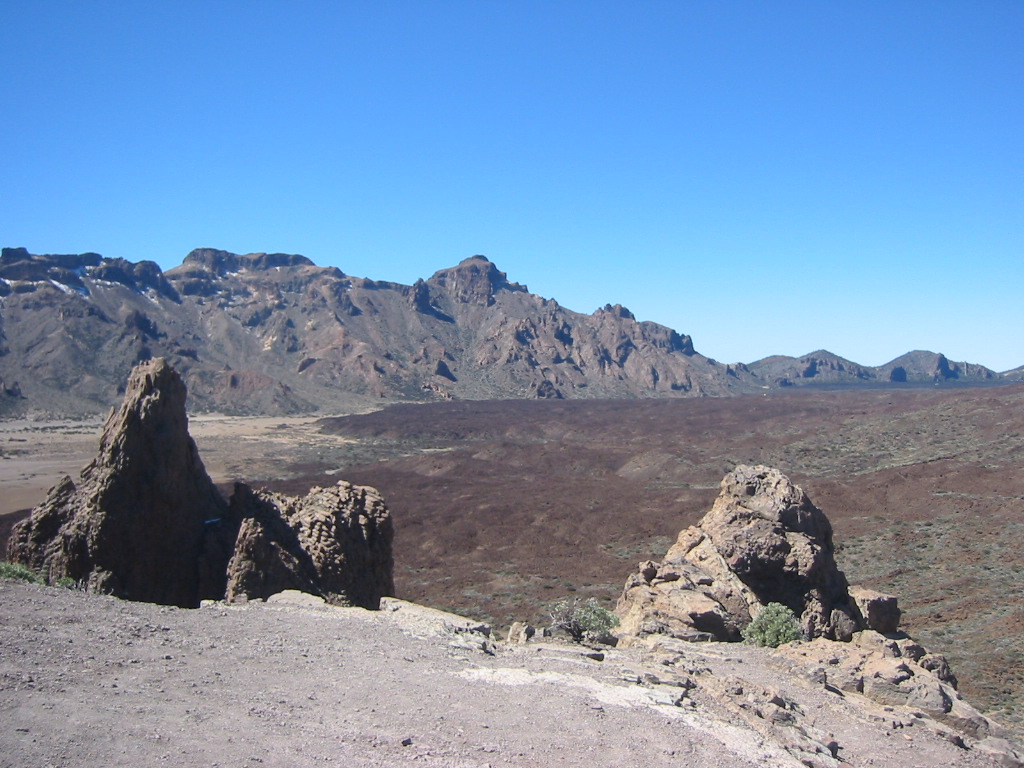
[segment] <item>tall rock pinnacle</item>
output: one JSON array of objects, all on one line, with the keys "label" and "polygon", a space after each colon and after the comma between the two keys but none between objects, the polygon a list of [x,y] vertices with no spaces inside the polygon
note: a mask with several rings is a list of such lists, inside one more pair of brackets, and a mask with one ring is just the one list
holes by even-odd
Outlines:
[{"label": "tall rock pinnacle", "polygon": [[123,404],[106,421],[97,457],[83,470],[78,485],[68,476],[51,489],[45,501],[12,531],[7,557],[42,573],[51,583],[67,577],[94,590],[133,600],[188,607],[197,607],[202,599],[265,597],[285,589],[298,589],[323,596],[329,602],[376,609],[382,596],[393,593],[392,525],[389,512],[376,489],[340,482],[331,488],[316,488],[302,499],[256,491],[239,482],[229,505],[220,495],[206,471],[188,431],[185,384],[162,358],[139,364],[131,374]]},{"label": "tall rock pinnacle", "polygon": [[161,358],[138,365],[131,374],[122,406],[107,419],[96,458],[83,471],[77,484],[68,476],[52,489],[43,503],[12,533],[8,557],[43,572],[52,582],[63,577],[83,582],[90,588],[124,598],[187,607],[199,604],[199,570],[205,527],[224,517],[227,507],[208,475],[189,433],[185,406],[186,388],[178,374]]}]

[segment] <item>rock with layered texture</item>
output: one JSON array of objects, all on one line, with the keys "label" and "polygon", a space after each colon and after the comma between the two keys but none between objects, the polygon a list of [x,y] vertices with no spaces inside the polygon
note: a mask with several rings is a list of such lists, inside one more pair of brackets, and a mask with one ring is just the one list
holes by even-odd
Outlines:
[{"label": "rock with layered texture", "polygon": [[393,531],[390,515],[379,493],[375,489],[342,481],[333,487],[312,489],[305,497],[299,498],[253,489],[237,483],[232,499],[232,516],[240,518],[241,523],[232,558],[227,568],[226,598],[230,601],[253,598],[267,598],[276,593],[291,589],[322,596],[328,603],[378,609],[381,597],[394,593],[392,546]]},{"label": "rock with layered texture", "polygon": [[[992,742],[1004,739],[1009,735],[1006,729],[982,714],[963,699],[957,690],[957,684],[944,658],[939,654],[929,653],[917,643],[902,633],[881,634],[873,630],[865,630],[858,633],[853,643],[839,644],[819,638],[811,642],[794,644],[780,649],[781,656],[798,663],[796,670],[811,668],[823,670],[820,683],[848,694],[861,694],[890,711],[895,721],[914,722],[923,715],[975,746],[975,742],[989,743],[983,751],[1000,752]],[[1019,765],[1020,754],[1010,746],[1001,755],[1005,765]]]},{"label": "rock with layered texture", "polygon": [[201,564],[209,530],[224,517],[227,506],[209,477],[189,434],[185,407],[186,389],[180,377],[162,358],[139,364],[131,374],[122,406],[106,420],[97,457],[82,471],[78,483],[66,476],[49,493],[45,501],[14,529],[9,543],[8,558],[42,572],[51,581],[66,578],[85,583],[89,588],[129,599],[187,607],[198,605],[200,596]]},{"label": "rock with layered texture", "polygon": [[763,466],[739,466],[723,478],[720,496],[698,525],[683,530],[661,563],[642,563],[637,573],[630,577],[617,608],[624,637],[665,634],[684,639],[738,640],[742,628],[768,603],[777,602],[788,606],[800,619],[804,636],[846,640],[865,625],[851,603],[847,582],[835,562],[831,526],[826,516],[813,505],[805,493],[778,470]]}]

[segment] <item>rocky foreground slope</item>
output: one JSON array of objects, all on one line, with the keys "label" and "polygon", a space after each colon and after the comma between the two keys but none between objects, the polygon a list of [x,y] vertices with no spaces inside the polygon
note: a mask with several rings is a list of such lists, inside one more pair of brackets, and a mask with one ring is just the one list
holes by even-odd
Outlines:
[{"label": "rocky foreground slope", "polygon": [[838,766],[994,768],[1012,764],[1006,744],[994,739],[967,751],[915,707],[879,704],[856,692],[837,689],[821,671],[832,667],[741,644],[664,642],[659,647],[592,650],[544,639],[518,646],[493,641],[474,623],[402,602],[385,601],[381,611],[272,602],[179,609],[0,579],[0,765],[21,768],[150,765],[229,765],[472,768],[508,766],[727,768]]},{"label": "rocky foreground slope", "polygon": [[957,690],[957,680],[943,655],[930,653],[899,629],[900,615],[896,597],[849,585],[835,561],[831,523],[804,492],[775,468],[742,465],[726,475],[714,505],[698,524],[684,529],[661,562],[644,561],[628,579],[615,611],[620,615],[619,645],[637,645],[649,648],[678,647],[676,642],[733,641],[771,604],[781,604],[793,612],[804,642],[789,643],[779,652],[798,663],[821,684],[836,694],[857,693],[884,705],[908,707],[926,726],[965,747],[1006,748],[1003,758],[1009,766],[1024,757],[1005,742],[1008,732],[962,699]]},{"label": "rocky foreground slope", "polygon": [[585,315],[529,292],[480,255],[410,286],[350,276],[335,268],[321,268],[303,256],[284,254],[238,254],[198,248],[165,274],[154,262],[104,258],[97,254],[35,255],[22,248],[5,248],[0,256],[0,415],[39,411],[67,414],[102,411],[118,401],[123,381],[137,362],[165,356],[187,381],[193,409],[239,414],[276,414],[345,409],[387,399],[601,398],[718,396],[807,383],[854,385],[884,382],[992,382],[998,377],[984,366],[953,363],[934,353],[917,353],[879,368],[865,368],[822,351],[799,359],[776,356],[748,365],[723,365],[697,352],[690,337],[656,323],[638,321],[630,311],[616,304]]}]

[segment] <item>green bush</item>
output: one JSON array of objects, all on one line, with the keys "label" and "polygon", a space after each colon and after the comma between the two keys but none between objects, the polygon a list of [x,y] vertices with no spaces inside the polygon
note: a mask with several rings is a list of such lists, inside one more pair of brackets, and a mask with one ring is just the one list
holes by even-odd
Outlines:
[{"label": "green bush", "polygon": [[578,597],[571,600],[567,599],[556,602],[549,609],[553,627],[567,632],[575,642],[580,642],[586,637],[596,638],[606,634],[619,623],[618,618],[610,611],[598,605],[594,597],[582,602]]},{"label": "green bush", "polygon": [[742,629],[742,635],[745,641],[759,646],[774,647],[801,638],[801,632],[799,622],[793,611],[781,603],[768,603],[746,628]]},{"label": "green bush", "polygon": [[4,561],[0,561],[0,577],[22,580],[27,582],[40,584],[44,581],[40,576],[30,569],[23,565]]}]

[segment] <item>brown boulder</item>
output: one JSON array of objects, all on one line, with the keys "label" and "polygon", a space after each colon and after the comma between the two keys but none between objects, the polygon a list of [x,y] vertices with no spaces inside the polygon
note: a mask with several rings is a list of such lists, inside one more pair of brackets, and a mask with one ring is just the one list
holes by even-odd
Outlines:
[{"label": "brown boulder", "polygon": [[78,484],[67,476],[50,491],[45,501],[14,529],[8,547],[8,558],[42,572],[51,582],[65,577],[86,584],[89,588],[128,599],[189,607],[199,605],[200,567],[207,528],[224,518],[227,506],[210,479],[188,432],[185,404],[186,388],[178,374],[161,358],[142,363],[131,372],[123,404],[107,418],[96,458],[82,470]]},{"label": "brown boulder", "polygon": [[739,466],[723,478],[719,497],[698,525],[682,531],[662,563],[642,563],[637,573],[630,577],[617,607],[623,635],[667,634],[684,639],[737,640],[741,630],[764,605],[775,601],[789,607],[799,617],[805,636],[847,640],[863,626],[850,604],[847,581],[835,562],[831,526],[826,516],[814,506],[804,492],[776,469],[763,466]]},{"label": "brown boulder", "polygon": [[393,594],[392,525],[389,512],[376,489],[340,482],[331,488],[313,488],[305,497],[298,498],[253,489],[237,483],[232,498],[232,516],[242,521],[227,573],[226,598],[230,601],[246,598],[267,598],[276,593],[290,589],[320,595],[330,603],[378,609],[381,596]]},{"label": "brown boulder", "polygon": [[863,626],[883,634],[897,632],[901,616],[897,597],[860,587],[854,586],[849,589],[849,593],[858,618]]},{"label": "brown boulder", "polygon": [[846,579],[835,563],[831,523],[801,489],[776,469],[760,466],[740,466],[724,477],[720,495],[699,526],[731,572],[745,585],[760,605],[777,602],[788,606],[799,616],[806,636],[835,637],[835,623],[831,612],[849,613]]}]

